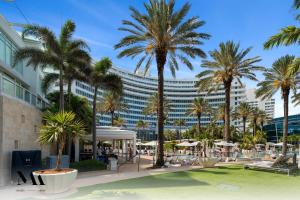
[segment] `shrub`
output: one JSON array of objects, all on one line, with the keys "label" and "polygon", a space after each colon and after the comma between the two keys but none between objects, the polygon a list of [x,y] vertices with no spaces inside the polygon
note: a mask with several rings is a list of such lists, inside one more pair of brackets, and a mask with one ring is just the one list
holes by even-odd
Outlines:
[{"label": "shrub", "polygon": [[80,172],[95,171],[100,170],[104,170],[106,169],[106,165],[102,162],[95,160],[83,160],[83,161],[71,163],[70,166],[70,168],[76,169]]}]

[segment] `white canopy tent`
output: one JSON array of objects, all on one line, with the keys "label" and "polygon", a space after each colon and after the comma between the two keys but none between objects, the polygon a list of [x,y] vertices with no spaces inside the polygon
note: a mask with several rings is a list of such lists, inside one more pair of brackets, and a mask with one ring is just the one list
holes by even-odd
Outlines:
[{"label": "white canopy tent", "polygon": [[[98,141],[112,142],[111,143],[114,149],[116,147],[116,143],[119,142],[119,145],[122,140],[122,153],[125,153],[127,156],[128,148],[128,147],[132,148],[133,158],[136,154],[136,149],[137,151],[136,144],[136,133],[135,131],[125,130],[118,127],[101,126],[97,126],[96,135],[97,142]],[[85,136],[85,140],[92,141],[92,135],[89,135]],[[75,151],[77,153],[78,151],[78,158],[79,156],[79,150]],[[78,147],[75,147],[75,149],[78,148],[79,149],[79,144]]]}]

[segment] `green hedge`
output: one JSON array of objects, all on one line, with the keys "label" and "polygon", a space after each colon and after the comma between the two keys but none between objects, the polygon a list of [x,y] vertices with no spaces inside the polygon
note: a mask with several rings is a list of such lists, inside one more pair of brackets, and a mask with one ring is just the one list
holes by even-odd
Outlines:
[{"label": "green hedge", "polygon": [[70,168],[76,169],[80,172],[95,171],[100,170],[104,170],[106,169],[106,165],[103,163],[99,161],[95,160],[86,160],[78,162],[70,163]]}]

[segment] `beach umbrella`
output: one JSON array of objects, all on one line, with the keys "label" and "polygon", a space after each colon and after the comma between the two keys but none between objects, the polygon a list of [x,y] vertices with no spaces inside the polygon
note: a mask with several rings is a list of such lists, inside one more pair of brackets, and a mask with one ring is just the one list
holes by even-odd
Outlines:
[{"label": "beach umbrella", "polygon": [[228,147],[232,147],[236,146],[232,143],[229,143],[225,141],[220,141],[222,142],[213,143],[217,146],[221,146]]},{"label": "beach umbrella", "polygon": [[142,144],[144,146],[157,146],[157,141],[152,141]]}]

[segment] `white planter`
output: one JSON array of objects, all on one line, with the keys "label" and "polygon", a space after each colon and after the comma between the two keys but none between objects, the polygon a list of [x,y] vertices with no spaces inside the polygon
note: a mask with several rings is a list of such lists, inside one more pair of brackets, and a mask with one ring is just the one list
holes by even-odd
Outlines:
[{"label": "white planter", "polygon": [[200,158],[200,162],[204,168],[210,168],[214,167],[217,162],[218,164],[218,158]]},{"label": "white planter", "polygon": [[39,185],[40,189],[45,191],[45,193],[61,193],[67,191],[74,182],[77,176],[78,172],[75,168],[71,171],[62,173],[52,174],[43,174],[35,172],[33,172],[33,174],[38,184],[38,176],[40,175],[45,185]]}]

